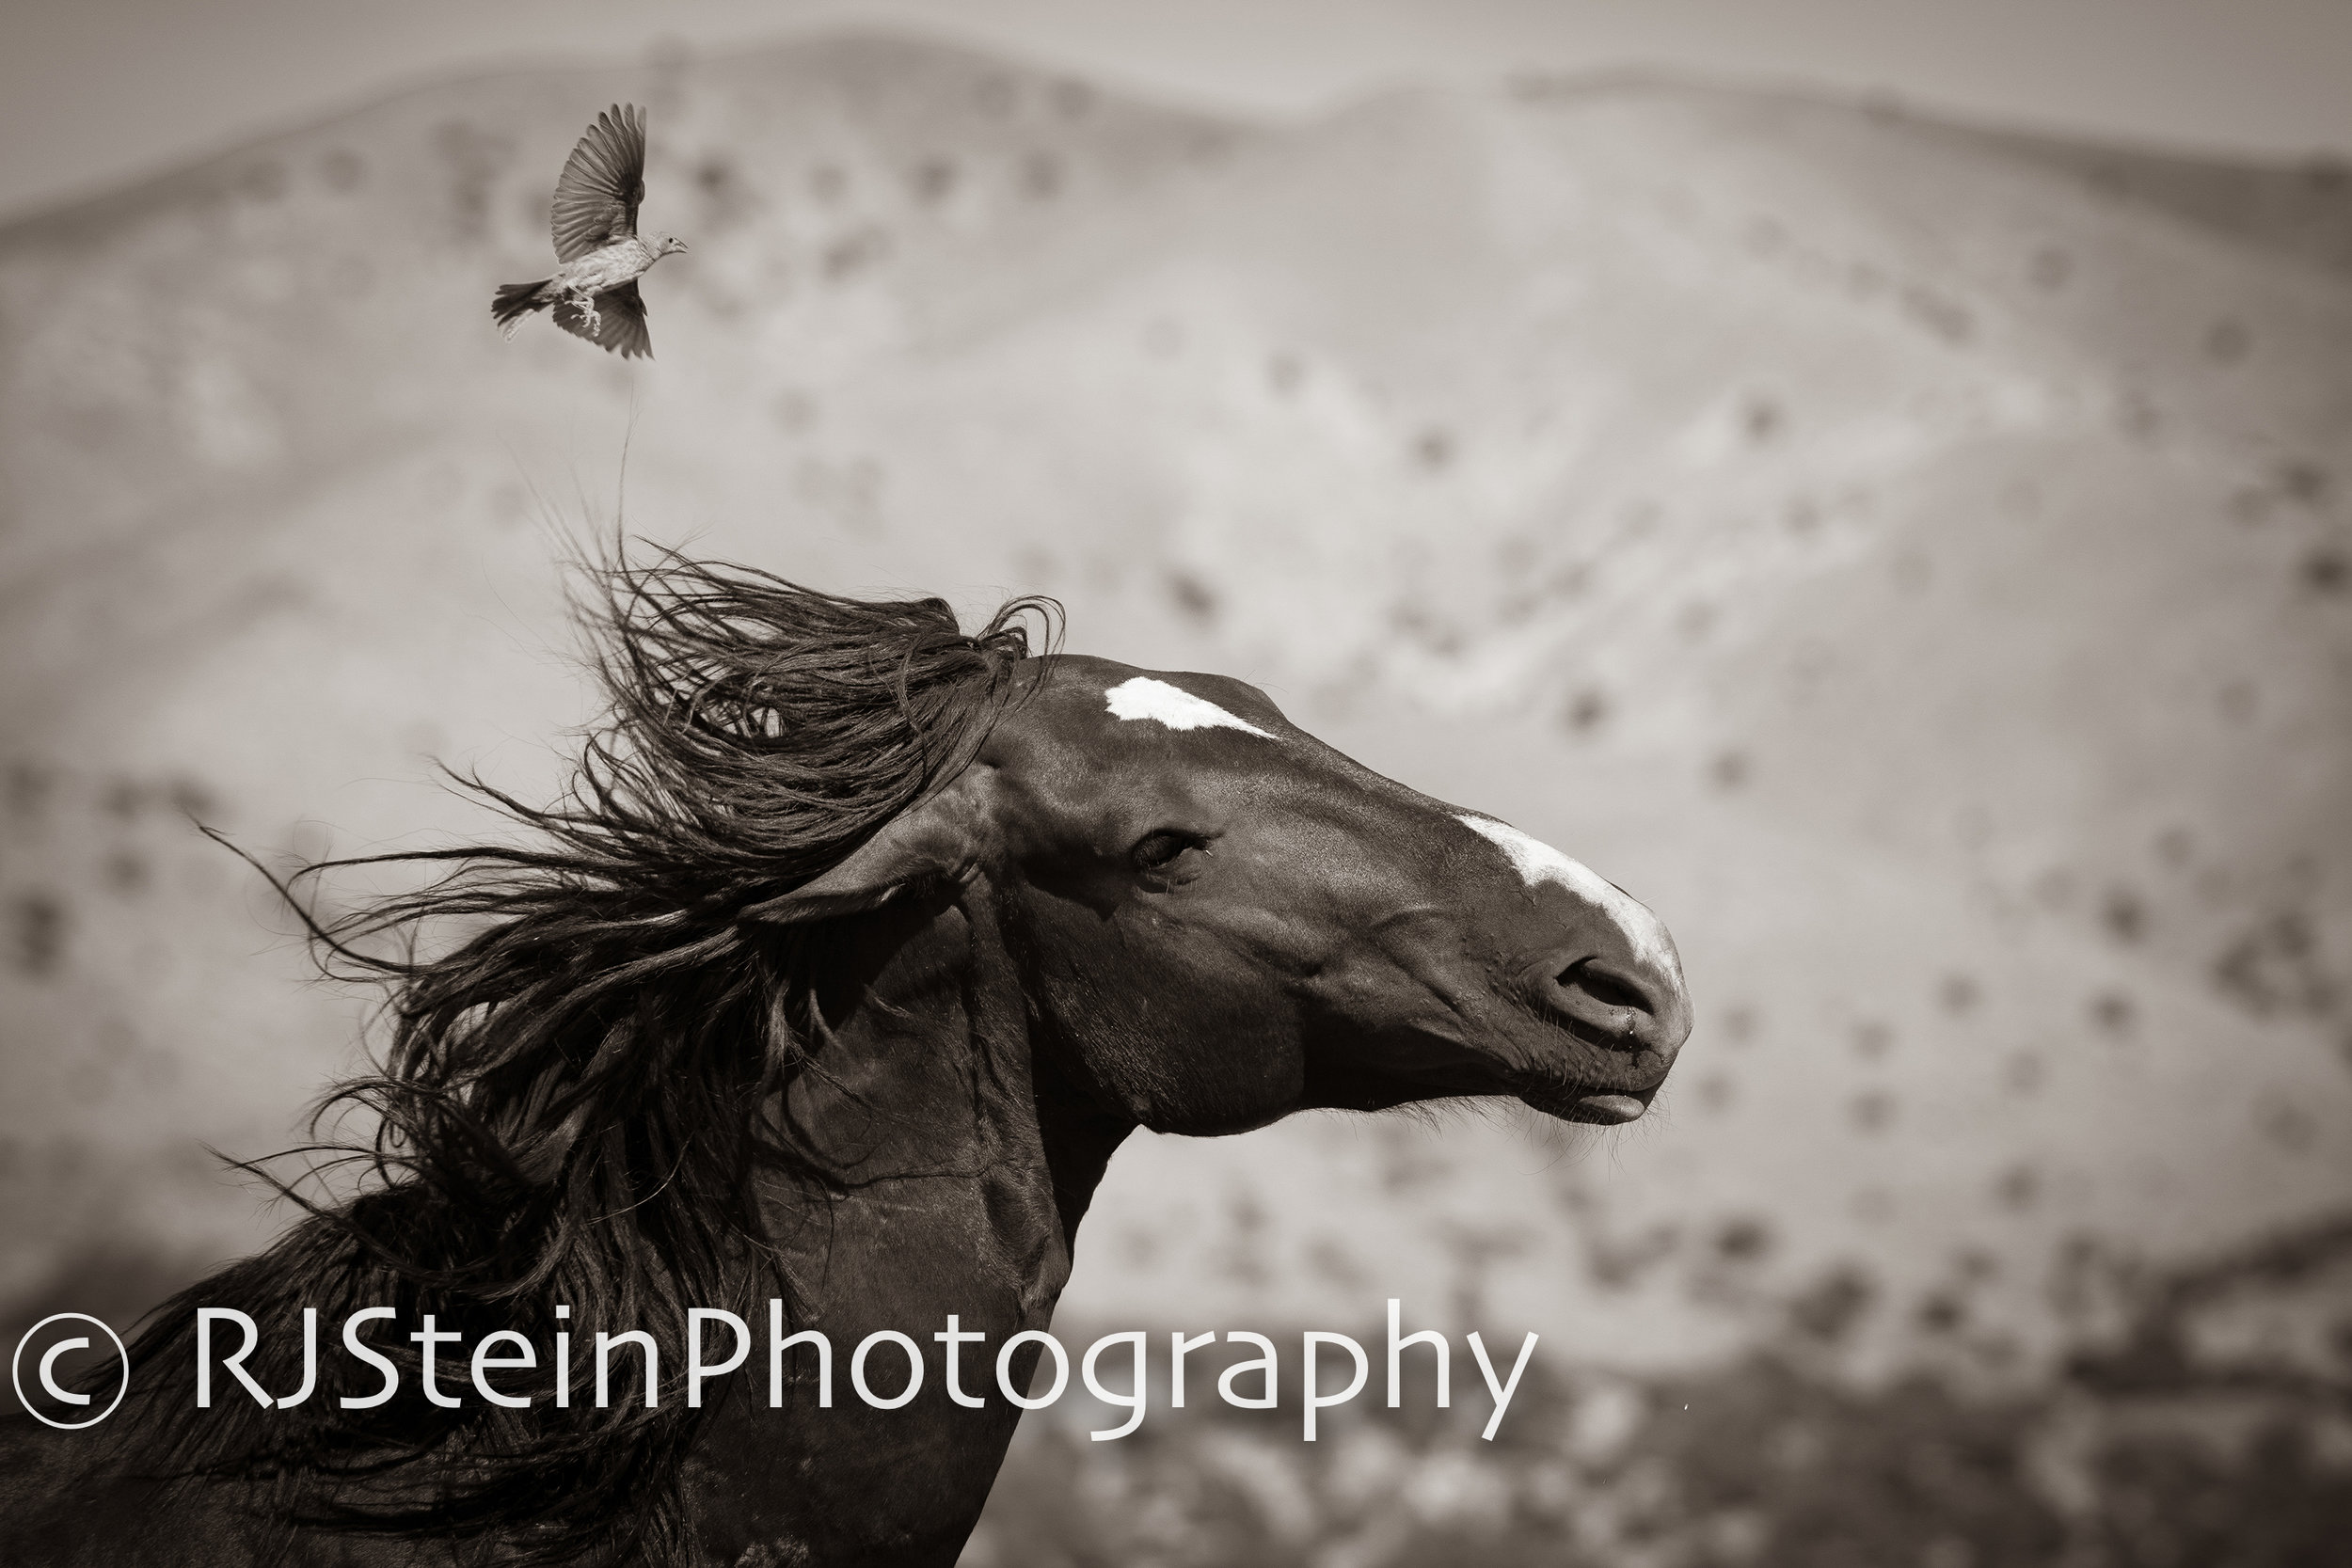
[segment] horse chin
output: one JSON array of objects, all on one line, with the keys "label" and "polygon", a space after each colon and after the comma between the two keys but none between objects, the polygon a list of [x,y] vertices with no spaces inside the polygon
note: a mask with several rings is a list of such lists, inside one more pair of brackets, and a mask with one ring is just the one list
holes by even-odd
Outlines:
[{"label": "horse chin", "polygon": [[1654,1090],[1636,1095],[1620,1092],[1590,1092],[1575,1089],[1545,1089],[1523,1092],[1518,1097],[1530,1107],[1562,1120],[1600,1125],[1620,1125],[1636,1120],[1645,1114]]}]

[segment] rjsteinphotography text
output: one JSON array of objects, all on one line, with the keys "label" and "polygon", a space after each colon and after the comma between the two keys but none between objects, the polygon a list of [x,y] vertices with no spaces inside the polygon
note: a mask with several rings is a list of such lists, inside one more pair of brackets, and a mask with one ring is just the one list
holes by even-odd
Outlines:
[{"label": "rjsteinphotography text", "polygon": [[[556,1408],[636,1402],[659,1409],[665,1390],[697,1409],[717,1393],[707,1386],[746,1370],[756,1338],[745,1318],[726,1309],[697,1307],[685,1314],[683,1378],[664,1384],[660,1342],[644,1328],[580,1334],[559,1326],[546,1356],[522,1331],[500,1328],[474,1338],[441,1327],[428,1311],[406,1335],[419,1392],[435,1406],[456,1410],[471,1396],[485,1403],[522,1410],[546,1396]],[[954,1404],[977,1410],[995,1393],[1025,1411],[1052,1406],[1069,1388],[1072,1353],[1048,1331],[1017,1331],[993,1347],[992,1381],[987,1334],[963,1328],[959,1314],[928,1336],[939,1348],[933,1369],[917,1336],[892,1328],[870,1332],[847,1350],[846,1381],[857,1399],[871,1409],[895,1410],[913,1403],[934,1374]],[[317,1307],[301,1313],[302,1381],[291,1392],[272,1393],[246,1367],[262,1341],[263,1327],[245,1310],[208,1307],[196,1309],[195,1405],[209,1410],[220,1400],[248,1398],[264,1409],[292,1410],[319,1393],[322,1329]],[[1185,1407],[1187,1359],[1221,1342],[1258,1353],[1195,1375],[1214,1375],[1216,1398],[1238,1409],[1274,1410],[1282,1398],[1281,1350],[1272,1337],[1248,1330],[1168,1333],[1164,1381],[1169,1408]],[[1151,1333],[1131,1329],[1096,1338],[1077,1359],[1077,1376],[1095,1401],[1129,1412],[1123,1423],[1089,1433],[1096,1442],[1123,1438],[1140,1428],[1152,1402]],[[1350,1335],[1307,1329],[1297,1342],[1301,1439],[1316,1441],[1319,1412],[1355,1401],[1372,1378],[1372,1353]],[[787,1387],[813,1380],[818,1409],[834,1405],[835,1345],[818,1329],[787,1330],[784,1302],[768,1301],[766,1398],[770,1409],[785,1406]],[[381,1381],[374,1391],[336,1396],[344,1409],[381,1407],[402,1394],[402,1367],[377,1346],[401,1330],[399,1309],[381,1306],[351,1311],[340,1325],[341,1353]],[[1451,1408],[1454,1346],[1441,1331],[1404,1329],[1402,1300],[1387,1301],[1386,1404],[1404,1405],[1407,1350],[1426,1350],[1438,1408]],[[1476,1331],[1466,1341],[1494,1407],[1480,1435],[1494,1440],[1539,1339],[1531,1330],[1505,1369]],[[32,1381],[55,1402],[93,1408],[94,1396],[60,1386],[53,1368],[59,1346],[39,1359]],[[30,1335],[16,1355],[20,1398],[29,1395],[24,1364]],[[543,1368],[552,1378],[551,1389],[519,1391]],[[962,1360],[966,1347],[977,1347],[976,1371]],[[558,1305],[553,1319],[569,1324],[570,1307]]]}]

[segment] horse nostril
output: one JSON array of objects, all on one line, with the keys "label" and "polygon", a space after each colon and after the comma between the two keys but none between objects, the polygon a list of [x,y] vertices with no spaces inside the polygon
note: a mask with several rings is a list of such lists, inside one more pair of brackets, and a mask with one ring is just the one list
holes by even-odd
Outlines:
[{"label": "horse nostril", "polygon": [[1627,1008],[1655,1016],[1660,1010],[1654,999],[1636,983],[1616,974],[1591,959],[1583,959],[1570,966],[1557,976],[1556,983],[1564,990],[1581,991],[1608,1006]]},{"label": "horse nostril", "polygon": [[1650,975],[1613,962],[1586,956],[1557,969],[1548,964],[1531,976],[1540,1003],[1589,1037],[1618,1050],[1673,1054],[1688,1029],[1687,1009],[1675,984],[1666,977]]}]

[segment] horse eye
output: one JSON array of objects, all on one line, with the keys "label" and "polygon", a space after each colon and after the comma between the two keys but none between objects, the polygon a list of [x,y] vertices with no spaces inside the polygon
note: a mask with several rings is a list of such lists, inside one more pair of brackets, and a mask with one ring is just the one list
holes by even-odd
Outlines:
[{"label": "horse eye", "polygon": [[1131,849],[1131,860],[1138,870],[1152,870],[1164,867],[1201,842],[1197,836],[1173,830],[1160,830],[1145,835]]}]

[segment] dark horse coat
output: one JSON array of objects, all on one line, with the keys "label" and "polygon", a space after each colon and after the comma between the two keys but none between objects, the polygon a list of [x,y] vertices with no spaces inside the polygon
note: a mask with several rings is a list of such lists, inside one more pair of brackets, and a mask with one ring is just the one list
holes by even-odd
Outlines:
[{"label": "dark horse coat", "polygon": [[[744,570],[668,561],[612,571],[602,671],[612,705],[564,800],[544,809],[500,798],[531,835],[444,854],[440,880],[318,932],[330,964],[389,983],[389,1032],[379,1070],[341,1092],[374,1131],[334,1198],[317,1184],[284,1239],[160,1307],[135,1343],[125,1405],[106,1424],[69,1434],[18,1416],[0,1427],[0,1560],[16,1567],[434,1562],[952,1563],[980,1511],[1019,1415],[984,1374],[1007,1337],[1048,1324],[1091,1193],[1128,1132],[1230,1133],[1312,1106],[1373,1110],[1440,1097],[1505,1095],[1573,1120],[1640,1117],[1689,1029],[1673,944],[1650,912],[1558,850],[1375,775],[1291,725],[1262,692],[1233,680],[1028,652],[1019,604],[967,636],[943,602],[852,602]],[[928,1336],[952,1312],[979,1340],[963,1360],[980,1409],[951,1401],[934,1367],[914,1402],[883,1411],[843,1393],[820,1408],[814,1356],[796,1350],[769,1405],[769,1302],[787,1328],[823,1331],[838,1362],[877,1329]],[[316,1387],[302,1402],[267,1410],[217,1370],[209,1410],[193,1399],[198,1311],[234,1307],[264,1331],[245,1368],[273,1398],[307,1386],[302,1311],[318,1308]],[[499,1329],[538,1347],[536,1364],[499,1378],[526,1409],[489,1403],[444,1354],[456,1409],[420,1397],[424,1313],[466,1353]],[[693,1307],[729,1309],[754,1330],[745,1370],[687,1400],[685,1330]],[[640,1344],[613,1357],[623,1397],[595,1404],[596,1331],[645,1333],[660,1365],[657,1408],[642,1403]],[[346,1316],[380,1305],[366,1340],[397,1369],[398,1397],[364,1405],[383,1377],[342,1348]],[[904,1363],[885,1349],[870,1381],[896,1389]],[[216,1323],[215,1362],[238,1340]]]}]

